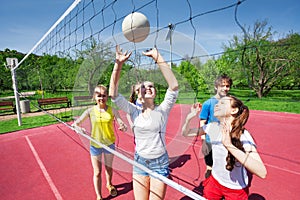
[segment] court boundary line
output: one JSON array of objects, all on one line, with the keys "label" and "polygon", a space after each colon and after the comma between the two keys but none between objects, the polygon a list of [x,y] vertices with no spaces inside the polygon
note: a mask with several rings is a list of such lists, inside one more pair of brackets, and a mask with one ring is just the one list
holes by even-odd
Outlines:
[{"label": "court boundary line", "polygon": [[[45,135],[43,134],[48,134],[48,132],[43,132],[40,128],[44,129],[45,127],[52,126],[56,128],[63,128],[63,131],[66,126],[62,126],[64,125],[60,123],[58,124],[48,125],[46,126],[33,128],[34,131],[30,130],[20,130],[24,132],[22,132],[16,131],[18,132],[12,132],[10,136],[5,136],[6,134],[2,135],[0,135],[4,137],[0,137],[0,143],[8,141],[12,141],[17,139],[17,140],[21,138],[29,140],[28,143],[30,142],[34,148],[39,146],[37,146],[36,142],[38,141],[31,141],[31,139],[35,138],[32,136],[40,136],[44,137]],[[278,170],[285,173],[283,179],[285,180],[286,175],[288,177],[296,175],[296,177],[300,175],[298,173],[297,171],[295,175],[295,171],[291,170],[287,168],[283,169],[275,165],[279,162],[276,159],[274,164],[273,159],[267,162],[266,163],[267,159],[266,157],[265,165],[270,168],[268,169],[274,173]],[[260,186],[264,186],[265,184],[263,180],[257,179],[256,182],[257,185],[254,184],[251,188],[251,193],[255,194],[255,193],[260,195],[260,194],[264,197],[268,197],[274,195],[271,190],[265,190],[260,188]],[[270,184],[270,188],[276,188],[280,187],[281,182],[277,180],[275,181],[270,175],[270,179],[265,181],[268,184]],[[266,116],[269,122],[270,118],[268,117],[274,117],[274,115],[270,116],[269,114],[273,114],[273,112],[263,112],[263,113],[256,114],[258,113],[252,113],[252,116],[257,117],[264,119]],[[285,190],[288,191],[290,196],[291,195],[295,197],[296,193],[292,194],[291,192],[293,188],[291,187],[287,187],[278,195],[281,195],[286,197],[288,196],[285,191]],[[174,172],[176,175],[180,174],[180,175],[185,171],[178,170]],[[278,116],[273,120],[277,121],[281,118],[286,118],[286,116],[284,115],[280,117]],[[297,118],[298,114],[296,117],[290,118],[289,119],[298,121],[299,118]],[[64,190],[57,186],[59,190],[60,189],[59,193],[63,194]],[[268,147],[269,148],[261,149],[265,151],[273,148],[272,146]],[[52,175],[53,181],[57,181],[56,180],[49,170],[50,175]],[[128,134],[123,134],[127,136],[126,137],[130,138],[132,135]],[[37,156],[41,156],[41,155],[39,151],[39,148],[35,149],[38,151],[39,155]],[[72,132],[71,135],[79,135]],[[45,166],[47,167],[47,162],[44,162]],[[46,189],[50,186],[45,185]],[[253,125],[253,128],[257,128],[257,127]],[[252,122],[257,122],[257,119]],[[297,123],[296,125],[296,129],[298,127]],[[257,138],[259,142],[258,138],[262,138],[264,137],[259,137]],[[189,174],[183,174],[185,176]],[[256,111],[258,112],[262,112],[263,111]],[[49,188],[47,191],[50,192]],[[45,184],[49,184],[47,183],[46,183],[43,181]],[[57,198],[53,196],[53,198],[55,198],[56,199]],[[69,133],[69,131],[66,132]],[[272,134],[274,134],[273,131]],[[45,161],[44,158],[43,161]],[[52,190],[51,193],[53,193]],[[293,131],[294,133],[294,128]],[[14,138],[17,137],[19,138]],[[114,171],[117,172],[119,171]]]},{"label": "court boundary line", "polygon": [[284,172],[291,173],[291,174],[300,175],[300,172],[295,171],[280,167],[278,167],[274,165],[266,163],[265,164],[266,166],[271,167]]},{"label": "court boundary line", "polygon": [[25,136],[27,142],[37,162],[43,174],[51,189],[57,200],[63,200],[62,196],[61,195],[55,185],[46,169],[46,168],[39,156],[33,145],[30,140],[28,136]]}]

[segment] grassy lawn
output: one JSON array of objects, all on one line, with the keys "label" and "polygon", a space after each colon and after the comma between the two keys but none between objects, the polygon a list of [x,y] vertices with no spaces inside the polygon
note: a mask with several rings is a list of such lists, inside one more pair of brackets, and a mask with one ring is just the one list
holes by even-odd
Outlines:
[{"label": "grassy lawn", "polygon": [[[256,97],[254,93],[252,93],[248,90],[240,90],[232,89],[230,93],[244,101],[244,103],[248,106],[250,110],[261,110],[279,112],[284,112],[295,113],[300,114],[300,90],[285,91],[275,90],[271,92],[268,96],[260,99]],[[49,125],[51,124],[58,123],[58,122],[55,118],[48,115],[43,115],[39,116],[31,117],[26,117],[22,118],[22,126],[18,126],[18,119],[4,120],[0,120],[0,134],[31,128]],[[78,110],[73,111],[58,113],[54,116],[65,122],[73,120],[73,116],[78,116],[82,111]],[[195,100],[195,95],[192,93],[180,93],[177,103],[184,104],[192,104]],[[30,108],[32,112],[37,112],[36,99],[41,98],[38,96],[34,96],[30,98],[32,102]],[[198,94],[197,101],[199,102],[203,102],[211,96],[210,94],[202,93]],[[72,100],[72,94],[68,94],[64,93],[63,95],[55,95],[58,96],[67,96]],[[66,105],[55,105],[52,107],[60,107]]]},{"label": "grassy lawn", "polygon": [[[45,115],[36,116],[32,117],[23,117],[22,120],[22,126],[18,126],[18,120],[17,118],[8,120],[2,120],[0,121],[0,125],[1,129],[0,130],[0,134],[10,132],[21,130],[38,127],[45,126],[57,123],[59,123],[59,121],[53,117],[49,115],[45,114]],[[68,112],[64,112],[56,114],[55,113],[55,117],[65,122],[73,120],[72,116],[72,112],[70,111]]]},{"label": "grassy lawn", "polygon": [[239,98],[244,101],[245,105],[247,105],[248,106],[250,110],[261,110],[278,112],[282,112],[295,113],[300,114],[300,90],[277,90],[271,91],[267,97],[264,97],[260,99],[255,96],[255,94],[245,90],[236,90],[232,89],[231,94],[238,97]]}]

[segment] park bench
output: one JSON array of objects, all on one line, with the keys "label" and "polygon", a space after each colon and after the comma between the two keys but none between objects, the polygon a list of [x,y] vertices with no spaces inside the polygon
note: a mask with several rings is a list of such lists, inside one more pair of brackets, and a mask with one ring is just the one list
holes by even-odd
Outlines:
[{"label": "park bench", "polygon": [[93,97],[91,96],[74,96],[74,104],[75,106],[84,105],[89,105],[94,104],[93,99]]},{"label": "park bench", "polygon": [[66,97],[57,97],[55,98],[48,98],[40,99],[36,100],[38,101],[39,108],[40,107],[47,105],[58,104],[62,104],[66,103],[68,108],[69,107],[71,106],[71,101]]},{"label": "park bench", "polygon": [[16,112],[16,107],[14,105],[13,101],[0,101],[0,110],[12,110],[15,114]]}]

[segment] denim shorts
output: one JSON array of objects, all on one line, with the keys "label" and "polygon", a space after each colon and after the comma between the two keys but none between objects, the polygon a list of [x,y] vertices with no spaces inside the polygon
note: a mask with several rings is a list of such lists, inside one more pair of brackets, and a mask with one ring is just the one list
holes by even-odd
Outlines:
[{"label": "denim shorts", "polygon": [[[93,156],[97,156],[103,153],[110,154],[111,154],[110,152],[103,148],[98,148],[91,145],[90,146],[90,154]],[[108,146],[108,147],[113,150],[115,150],[115,145],[114,143]]]},{"label": "denim shorts", "polygon": [[[168,177],[170,173],[169,166],[169,158],[167,153],[166,153],[159,157],[154,159],[147,159],[140,156],[136,153],[135,153],[134,157],[134,161],[146,167],[152,171],[163,176]],[[135,166],[133,166],[133,173],[145,176],[149,176],[149,173],[146,172],[139,168]]]}]

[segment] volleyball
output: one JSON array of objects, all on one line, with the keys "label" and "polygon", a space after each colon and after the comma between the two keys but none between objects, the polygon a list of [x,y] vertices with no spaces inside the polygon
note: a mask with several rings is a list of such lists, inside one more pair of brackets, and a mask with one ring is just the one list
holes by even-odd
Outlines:
[{"label": "volleyball", "polygon": [[147,18],[144,14],[137,12],[133,12],[125,17],[122,23],[122,31],[126,39],[132,42],[136,43],[144,41],[148,36],[150,31],[150,24]]}]

